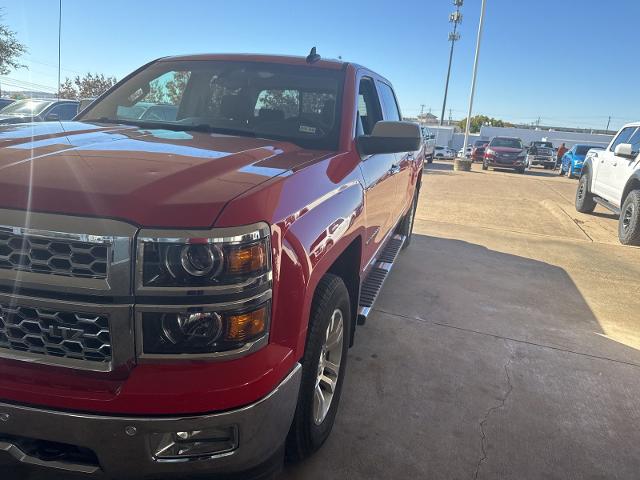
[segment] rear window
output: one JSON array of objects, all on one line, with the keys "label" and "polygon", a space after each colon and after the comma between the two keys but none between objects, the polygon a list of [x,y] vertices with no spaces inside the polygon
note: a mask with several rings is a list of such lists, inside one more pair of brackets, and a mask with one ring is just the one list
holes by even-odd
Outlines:
[{"label": "rear window", "polygon": [[590,149],[594,148],[598,149],[602,149],[602,147],[594,146],[577,146],[576,149],[576,154],[579,155],[586,155]]}]

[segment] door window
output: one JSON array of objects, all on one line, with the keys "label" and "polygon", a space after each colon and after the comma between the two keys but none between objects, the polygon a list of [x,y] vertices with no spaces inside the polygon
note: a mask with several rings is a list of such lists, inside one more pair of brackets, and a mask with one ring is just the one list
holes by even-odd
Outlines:
[{"label": "door window", "polygon": [[640,151],[640,128],[638,128],[631,136],[626,143],[630,143],[632,146],[632,151],[635,156],[637,156]]},{"label": "door window", "polygon": [[380,105],[374,85],[372,80],[368,78],[363,78],[359,85],[357,121],[358,135],[370,135],[375,124],[382,119],[382,115]]},{"label": "door window", "polygon": [[382,82],[378,82],[381,97],[385,120],[392,121],[398,121],[401,119],[399,110],[394,93],[390,86]]},{"label": "door window", "polygon": [[60,104],[51,109],[51,111],[47,114],[47,118],[50,115],[57,115],[58,120],[65,121],[73,119],[76,115],[78,110],[77,104]]},{"label": "door window", "polygon": [[610,146],[609,151],[614,152],[616,146],[622,143],[629,143],[630,138],[636,129],[636,127],[627,127],[622,129],[622,130],[615,139]]}]

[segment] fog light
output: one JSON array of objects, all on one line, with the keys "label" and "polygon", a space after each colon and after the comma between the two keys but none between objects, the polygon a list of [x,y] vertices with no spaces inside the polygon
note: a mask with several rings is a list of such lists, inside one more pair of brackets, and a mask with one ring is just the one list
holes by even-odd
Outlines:
[{"label": "fog light", "polygon": [[150,435],[150,441],[154,457],[157,461],[168,460],[189,459],[201,457],[209,457],[228,453],[238,448],[238,429],[236,425],[192,431],[184,431],[168,433],[159,433]]}]

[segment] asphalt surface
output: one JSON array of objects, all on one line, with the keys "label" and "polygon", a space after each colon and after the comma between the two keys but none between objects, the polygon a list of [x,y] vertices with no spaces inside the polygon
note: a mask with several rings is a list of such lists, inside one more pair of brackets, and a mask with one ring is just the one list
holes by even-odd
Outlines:
[{"label": "asphalt surface", "polygon": [[[640,472],[640,249],[617,244],[617,219],[602,210],[591,216],[575,213],[573,198],[577,182],[540,169],[525,175],[494,171],[452,172],[451,162],[437,162],[426,170],[412,244],[401,254],[366,325],[358,329],[355,346],[349,352],[347,374],[336,424],[329,440],[317,454],[301,464],[287,466],[279,480],[351,479],[638,479]],[[30,480],[54,478],[49,475],[31,475]]]},{"label": "asphalt surface", "polygon": [[620,245],[617,240],[617,219],[600,209],[593,216],[578,214],[572,205],[577,182],[538,168],[525,175],[503,171],[483,171],[475,164],[472,172],[453,172],[449,162],[439,162],[427,169],[411,246],[401,254],[366,325],[357,331],[356,344],[351,350],[339,414],[330,439],[311,460],[286,468],[282,480],[402,478],[459,479],[639,479],[640,473],[640,249]]}]

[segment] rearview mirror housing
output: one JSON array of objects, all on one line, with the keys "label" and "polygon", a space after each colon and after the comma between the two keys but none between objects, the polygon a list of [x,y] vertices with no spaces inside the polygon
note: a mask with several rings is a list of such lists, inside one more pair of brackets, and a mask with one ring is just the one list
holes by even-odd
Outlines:
[{"label": "rearview mirror housing", "polygon": [[627,143],[621,143],[616,146],[614,151],[615,155],[626,158],[633,159],[637,156],[637,152],[633,152],[633,148],[631,144]]},{"label": "rearview mirror housing", "polygon": [[380,121],[375,124],[371,135],[362,135],[357,138],[357,145],[359,152],[363,155],[368,155],[407,152],[419,150],[422,138],[420,128],[417,124],[411,122],[397,121]]}]

